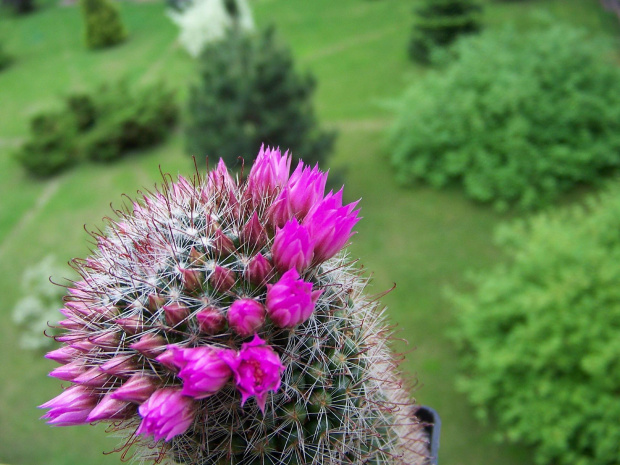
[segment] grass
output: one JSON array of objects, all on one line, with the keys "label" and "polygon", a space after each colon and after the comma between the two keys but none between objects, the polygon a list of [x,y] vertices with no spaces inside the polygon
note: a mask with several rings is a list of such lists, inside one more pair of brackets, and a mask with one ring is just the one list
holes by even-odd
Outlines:
[{"label": "grass", "polygon": [[[383,103],[399,95],[409,81],[424,71],[408,62],[406,51],[412,5],[408,0],[376,1],[354,0],[255,0],[256,23],[276,23],[281,39],[292,46],[299,69],[311,71],[317,78],[316,108],[323,123],[341,129],[332,165],[345,171],[348,198],[362,198],[363,217],[351,250],[374,274],[373,293],[385,290],[397,281],[397,289],[383,298],[393,319],[412,346],[398,345],[399,350],[417,349],[407,355],[404,367],[419,378],[418,400],[439,409],[443,420],[441,464],[472,465],[481,463],[530,464],[529,451],[492,443],[493,427],[478,424],[464,397],[455,391],[456,353],[444,334],[453,321],[450,309],[442,296],[445,286],[462,286],[466,270],[483,268],[503,259],[491,242],[493,227],[510,217],[468,202],[459,191],[436,191],[426,188],[404,190],[395,186],[384,148],[384,130],[391,118]],[[160,4],[123,2],[120,6],[130,34],[127,43],[106,51],[91,52],[82,48],[79,9],[49,5],[36,13],[22,18],[0,17],[7,50],[17,59],[0,77],[0,313],[7,322],[0,327],[0,349],[3,356],[0,366],[0,462],[10,464],[87,465],[119,463],[119,455],[102,455],[101,451],[114,449],[117,441],[106,437],[102,427],[49,428],[40,419],[36,406],[58,393],[59,382],[44,377],[52,365],[37,353],[18,351],[16,329],[10,324],[10,311],[20,296],[20,275],[52,251],[60,262],[88,253],[84,224],[95,228],[110,210],[108,202],[121,203],[121,193],[133,194],[141,186],[150,186],[159,179],[159,165],[169,172],[190,173],[192,164],[183,151],[183,137],[179,131],[160,147],[113,165],[84,164],[53,180],[40,181],[27,178],[11,157],[12,150],[26,134],[29,114],[60,104],[58,96],[76,90],[93,88],[103,81],[124,77],[135,83],[162,78],[179,88],[179,98],[184,100],[187,82],[192,78],[193,63],[175,43],[176,32]],[[536,8],[548,8],[562,18],[611,35],[619,32],[613,17],[602,12],[597,3],[574,0],[543,0],[536,2],[493,2],[486,11],[489,27],[498,27],[510,18],[526,29],[531,21],[528,13]]]}]

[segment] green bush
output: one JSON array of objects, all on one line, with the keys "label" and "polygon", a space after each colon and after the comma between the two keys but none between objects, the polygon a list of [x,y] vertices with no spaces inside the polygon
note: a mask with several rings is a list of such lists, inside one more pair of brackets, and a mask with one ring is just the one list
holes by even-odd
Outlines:
[{"label": "green bush", "polygon": [[457,318],[455,336],[463,355],[465,375],[460,384],[483,417],[489,414],[496,419],[504,440],[534,445],[536,462],[543,465],[618,465],[620,458],[620,261],[620,188],[616,187],[599,198],[590,198],[586,205],[538,216],[529,221],[515,224],[500,230],[498,236],[501,245],[511,259],[511,263],[474,277],[474,292],[453,295]]},{"label": "green bush", "polygon": [[98,115],[95,127],[85,138],[84,149],[87,158],[98,161],[111,161],[120,157],[129,150],[144,148],[156,144],[164,139],[177,119],[178,113],[174,93],[159,84],[134,91],[130,90],[124,83],[104,89],[100,93]]},{"label": "green bush", "polygon": [[462,35],[478,32],[481,27],[481,6],[473,0],[426,0],[424,4],[416,10],[416,16],[409,48],[410,55],[414,60],[424,64],[430,63],[432,52],[436,47],[445,47],[453,43]]},{"label": "green bush", "polygon": [[584,31],[561,25],[549,25],[547,29],[525,33],[506,30],[496,33],[487,33],[460,41],[455,49],[459,59],[447,61],[443,69],[433,72],[409,89],[398,105],[398,117],[391,134],[392,161],[402,182],[425,181],[438,188],[451,183],[462,185],[469,196],[481,202],[493,202],[498,209],[513,204],[525,209],[541,206],[577,185],[593,183],[620,164],[620,68],[607,60],[610,56],[607,44],[588,36]]},{"label": "green bush", "polygon": [[74,164],[77,160],[77,153],[76,142],[77,130],[74,119],[66,112],[39,113],[30,120],[31,138],[25,142],[16,154],[16,158],[28,172],[37,177],[43,177],[55,174]]},{"label": "green bush", "polygon": [[244,35],[233,30],[222,40],[208,45],[200,57],[200,80],[190,91],[187,131],[187,147],[189,154],[203,160],[206,156],[222,158],[231,166],[238,163],[237,157],[256,153],[256,148],[263,143],[292,149],[294,158],[303,158],[307,163],[321,162],[332,149],[335,134],[323,131],[318,128],[311,102],[311,97],[315,88],[315,82],[309,75],[303,76],[294,71],[292,56],[287,49],[276,43],[273,30],[269,29],[255,36]]},{"label": "green bush", "polygon": [[31,136],[17,154],[18,161],[32,174],[38,176],[47,176],[55,174],[79,160],[110,161],[120,158],[132,150],[144,148],[162,141],[170,131],[177,119],[178,111],[174,94],[160,83],[135,90],[131,89],[124,83],[114,85],[103,87],[93,94],[80,93],[69,96],[65,101],[65,108],[59,112],[44,113],[34,117],[31,122]]},{"label": "green bush", "polygon": [[117,7],[109,0],[81,0],[82,13],[85,21],[85,37],[86,45],[90,48],[104,48],[116,45],[124,41],[127,36],[127,32],[123,24]]}]

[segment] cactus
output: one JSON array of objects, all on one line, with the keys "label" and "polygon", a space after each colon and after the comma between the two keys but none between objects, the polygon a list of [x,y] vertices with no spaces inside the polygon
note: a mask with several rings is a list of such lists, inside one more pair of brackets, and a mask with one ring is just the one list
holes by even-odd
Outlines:
[{"label": "cactus", "polygon": [[427,453],[421,427],[414,418],[415,408],[389,346],[390,333],[381,304],[363,294],[367,280],[343,250],[358,219],[357,202],[342,206],[342,192],[324,194],[327,174],[300,163],[291,175],[289,154],[263,147],[246,179],[233,179],[222,160],[205,178],[198,173],[190,180],[180,177],[176,183],[165,177],[162,187],[117,211],[117,218],[108,220],[107,231],[93,233],[97,246],[90,258],[71,262],[81,278],[69,285],[60,326],[66,330],[55,339],[65,344],[46,356],[61,364],[50,375],[73,384],[41,408],[50,409],[44,416],[50,424],[61,426],[110,421],[109,430],[126,436],[123,453],[133,452],[140,460],[191,465],[248,464],[398,464],[425,463]]}]

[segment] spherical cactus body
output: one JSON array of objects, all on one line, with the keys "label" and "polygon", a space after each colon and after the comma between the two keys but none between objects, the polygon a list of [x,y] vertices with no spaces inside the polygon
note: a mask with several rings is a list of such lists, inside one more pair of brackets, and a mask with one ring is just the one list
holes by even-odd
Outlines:
[{"label": "spherical cactus body", "polygon": [[421,427],[414,418],[415,408],[389,346],[390,331],[380,304],[363,293],[367,280],[343,251],[359,218],[358,202],[343,205],[342,191],[325,193],[326,173],[300,164],[291,174],[289,154],[263,147],[246,178],[232,176],[222,161],[207,176],[195,175],[193,179],[166,180],[160,188],[116,212],[119,217],[109,221],[105,232],[92,233],[98,244],[89,258],[71,262],[81,278],[68,286],[58,340],[64,345],[46,356],[60,364],[50,375],[71,383],[59,396],[42,405],[49,424],[63,426],[109,421],[111,430],[126,435],[126,447],[135,449],[138,458],[164,463],[193,465],[248,464],[405,464],[426,462]]}]

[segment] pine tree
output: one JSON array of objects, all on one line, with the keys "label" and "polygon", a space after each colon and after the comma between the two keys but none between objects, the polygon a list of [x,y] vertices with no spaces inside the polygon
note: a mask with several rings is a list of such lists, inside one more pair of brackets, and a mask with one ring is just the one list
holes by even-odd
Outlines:
[{"label": "pine tree", "polygon": [[221,157],[232,166],[238,163],[238,156],[253,152],[254,148],[264,143],[290,147],[295,158],[303,157],[307,161],[313,163],[323,160],[332,147],[335,135],[318,128],[311,101],[315,85],[314,79],[308,75],[301,75],[294,70],[293,61],[290,51],[276,42],[272,28],[256,35],[244,34],[234,27],[223,40],[208,45],[200,57],[200,80],[190,91],[187,131],[187,146],[189,154],[203,160],[207,157]]},{"label": "pine tree", "polygon": [[117,7],[109,0],[81,0],[82,10],[85,23],[85,37],[86,45],[90,48],[103,48],[113,46],[124,41],[127,36],[127,32],[123,24]]},{"label": "pine tree", "polygon": [[416,17],[409,52],[413,60],[422,63],[429,63],[431,52],[434,47],[444,47],[453,43],[460,35],[474,33],[480,30],[481,26],[480,22],[481,6],[474,0],[426,0],[422,7],[416,10]]}]

